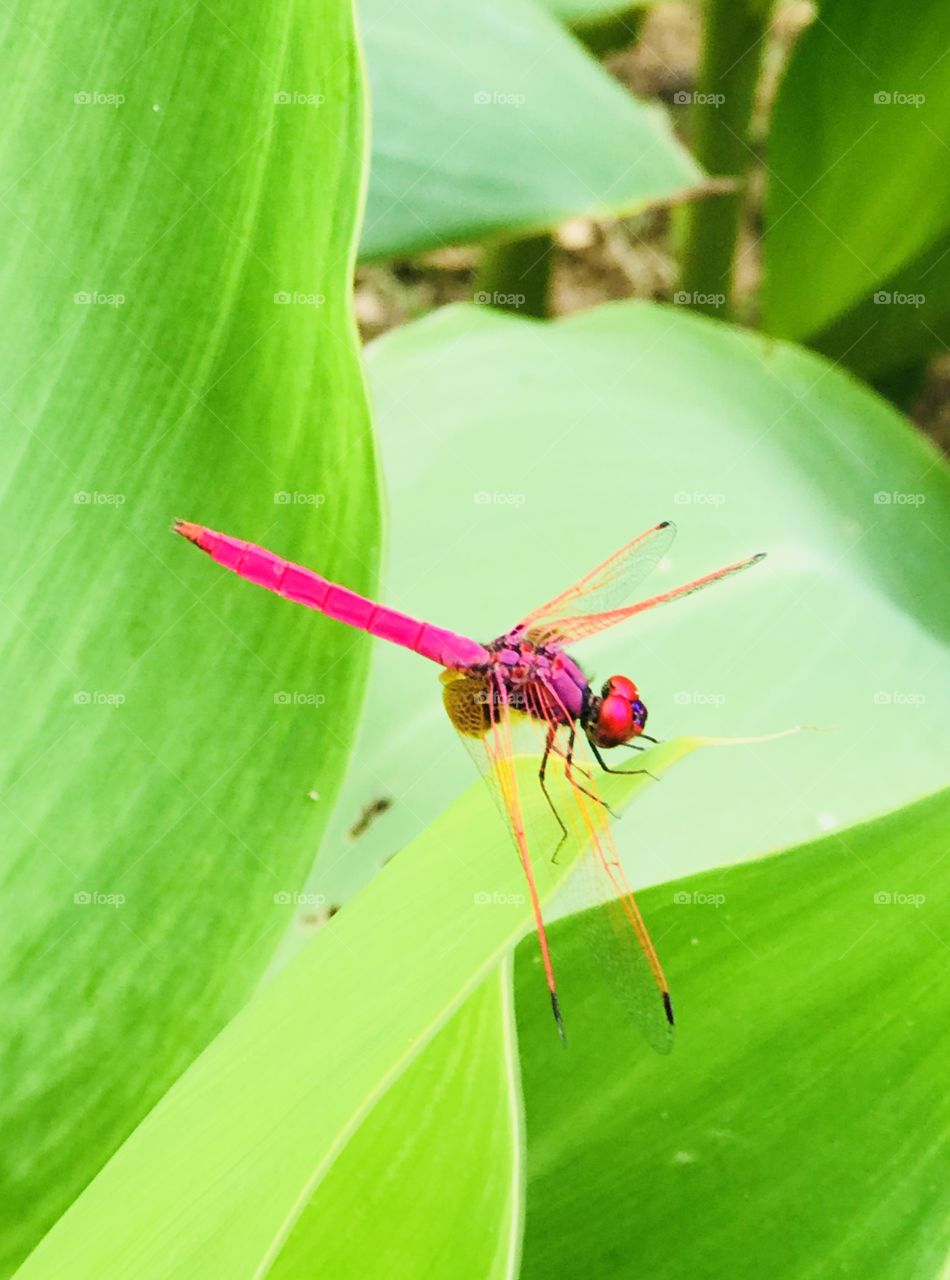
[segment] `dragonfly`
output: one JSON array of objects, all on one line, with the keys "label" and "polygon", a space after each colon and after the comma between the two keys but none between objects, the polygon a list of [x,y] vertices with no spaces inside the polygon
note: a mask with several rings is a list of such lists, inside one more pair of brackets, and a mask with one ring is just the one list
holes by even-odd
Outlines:
[{"label": "dragonfly", "polygon": [[[657,741],[645,732],[648,712],[637,685],[626,675],[611,675],[597,692],[568,647],[644,612],[685,597],[740,573],[765,558],[757,553],[664,592],[627,604],[635,589],[669,551],[676,531],[671,521],[663,521],[630,541],[566,590],[522,618],[512,629],[486,643],[413,617],[372,600],[257,545],[182,519],[173,529],[238,576],[343,623],[410,650],[441,667],[442,697],[447,715],[490,785],[506,820],[525,878],[551,1007],[559,1036],[566,1043],[564,1020],[519,789],[515,744],[523,728],[533,735],[539,759],[536,779],[562,833],[552,858],[572,831],[585,846],[586,891],[598,908],[584,912],[591,942],[605,961],[614,989],[655,1048],[664,1053],[671,1047],[674,1016],[668,981],[628,882],[610,830],[610,812],[597,787],[595,769],[610,773],[649,772],[641,769],[615,768],[604,755],[622,747],[643,750],[640,740]],[[551,785],[555,771],[560,781],[556,804]]]}]

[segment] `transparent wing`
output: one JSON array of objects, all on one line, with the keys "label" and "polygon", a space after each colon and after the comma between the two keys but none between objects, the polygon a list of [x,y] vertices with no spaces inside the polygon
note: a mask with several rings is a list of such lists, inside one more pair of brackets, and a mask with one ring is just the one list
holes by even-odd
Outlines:
[{"label": "transparent wing", "polygon": [[561,594],[533,611],[518,625],[526,631],[543,630],[554,622],[613,609],[628,599],[639,584],[656,566],[669,549],[675,537],[675,526],[666,520],[635,538]]},{"label": "transparent wing", "polygon": [[531,625],[528,633],[535,642],[564,647],[615,625],[635,615],[685,597],[745,570],[765,558],[765,553],[760,553],[729,565],[680,586],[625,607],[597,613],[580,613],[549,617]]},{"label": "transparent wing", "polygon": [[518,728],[530,730],[529,717],[512,709],[503,683],[490,675],[481,676],[462,671],[446,670],[440,677],[443,686],[443,698],[448,715],[477,767],[487,782],[513,840],[518,857],[525,875],[545,974],[556,1024],[562,1041],[566,1040],[551,955],[525,830],[515,764],[514,728],[513,721],[518,720]]},{"label": "transparent wing", "polygon": [[[587,844],[561,901],[576,915],[585,940],[615,1000],[656,1051],[669,1054],[673,1041],[673,1012],[667,979],[645,923],[627,879],[612,834],[609,814],[596,784],[600,766],[592,759],[583,734],[571,735],[569,731],[549,722],[548,729],[555,730],[564,768],[557,771],[558,788],[555,803],[568,828]],[[549,715],[550,702],[540,696],[531,708],[540,720]]]},{"label": "transparent wing", "polygon": [[534,850],[534,858],[552,858],[564,829],[586,847],[572,876],[567,894],[571,909],[591,908],[580,917],[585,938],[620,1005],[658,1051],[668,1053],[672,1042],[672,1021],[666,979],[626,878],[611,834],[607,810],[597,790],[593,762],[580,758],[582,748],[570,727],[552,719],[550,691],[527,687],[524,714],[510,707],[504,688],[488,678],[450,671],[443,674],[448,714],[490,787],[513,838],[527,880],[544,969],[560,1034],[564,1035],[553,962],[541,911],[514,764],[517,753],[540,756],[551,745],[545,785],[553,811],[544,845]]}]

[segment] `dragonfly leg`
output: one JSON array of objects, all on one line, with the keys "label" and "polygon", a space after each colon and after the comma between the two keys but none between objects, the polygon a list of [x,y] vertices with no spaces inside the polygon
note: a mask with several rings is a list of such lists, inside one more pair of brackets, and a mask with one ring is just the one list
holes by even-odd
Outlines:
[{"label": "dragonfly leg", "polygon": [[595,743],[588,738],[588,742],[595,757],[602,770],[608,773],[615,774],[624,774],[629,775],[641,773],[645,774],[653,780],[658,781],[659,779],[647,769],[614,769],[607,765]]},{"label": "dragonfly leg", "polygon": [[[575,779],[572,772],[574,745],[577,731],[572,726],[569,732],[568,748],[565,758],[565,774],[570,784],[589,798],[602,806],[615,818],[620,817],[605,800],[588,790]],[[603,768],[603,763],[598,754],[598,760]]]},{"label": "dragonfly leg", "polygon": [[562,834],[550,861],[556,863],[561,848],[568,835],[568,831],[547,789],[545,781],[545,776],[548,759],[554,744],[557,730],[554,726],[550,726],[548,732],[543,755],[539,771],[539,783],[547,801],[561,829]]}]

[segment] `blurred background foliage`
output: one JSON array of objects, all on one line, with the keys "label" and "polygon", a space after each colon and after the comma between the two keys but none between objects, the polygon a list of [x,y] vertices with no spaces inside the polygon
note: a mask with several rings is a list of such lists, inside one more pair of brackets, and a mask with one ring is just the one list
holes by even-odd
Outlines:
[{"label": "blurred background foliage", "polygon": [[[946,967],[947,592],[950,255],[950,11],[931,0],[902,15],[883,0],[623,4],[606,0],[360,0],[357,28],[345,6],[159,3],[104,23],[94,6],[13,1],[0,19],[9,60],[0,206],[10,252],[4,274],[2,676],[9,721],[2,779],[5,935],[2,1268],[30,1277],[569,1276],[940,1276],[944,1258]],[[432,670],[352,634],[229,579],[167,534],[178,514],[245,536],[416,614],[487,639],[656,519],[675,517],[681,532],[656,581],[667,585],[758,549],[770,557],[753,575],[584,646],[591,675],[630,670],[646,693],[663,768],[688,750],[688,734],[757,735],[802,722],[830,730],[695,755],[653,787],[609,778],[617,808],[640,791],[616,838],[671,974],[683,1025],[674,1057],[657,1059],[619,1022],[573,918],[554,928],[572,1048],[559,1054],[530,938],[510,957],[528,921],[505,836],[445,723]],[[545,829],[533,796],[528,830]]]}]

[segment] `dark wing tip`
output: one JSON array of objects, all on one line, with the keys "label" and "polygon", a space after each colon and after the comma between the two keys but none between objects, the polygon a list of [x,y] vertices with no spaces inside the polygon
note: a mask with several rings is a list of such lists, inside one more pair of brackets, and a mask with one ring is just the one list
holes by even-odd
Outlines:
[{"label": "dark wing tip", "polygon": [[669,527],[672,525],[672,521],[668,520],[663,520],[655,527],[658,529]]},{"label": "dark wing tip", "polygon": [[552,1009],[560,1039],[563,1045],[567,1047],[567,1038],[558,998],[556,993],[552,990],[551,999]]},{"label": "dark wing tip", "polygon": [[750,565],[755,564],[760,562],[766,558],[767,554],[766,552],[759,552],[752,556],[749,561]]},{"label": "dark wing tip", "polygon": [[670,993],[664,990],[662,997],[665,1013],[670,1026],[676,1025],[675,1023]]}]

